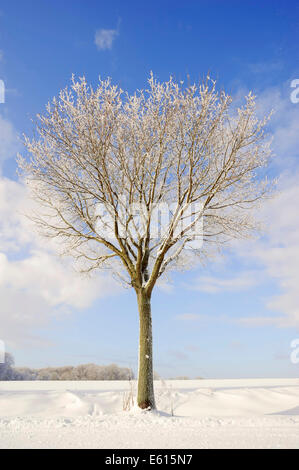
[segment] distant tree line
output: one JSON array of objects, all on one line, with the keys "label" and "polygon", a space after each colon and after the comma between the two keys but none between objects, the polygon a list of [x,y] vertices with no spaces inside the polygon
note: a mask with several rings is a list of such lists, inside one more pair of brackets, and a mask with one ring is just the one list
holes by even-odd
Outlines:
[{"label": "distant tree line", "polygon": [[129,380],[134,378],[134,374],[131,368],[120,367],[115,364],[111,364],[106,366],[102,366],[94,364],[84,364],[76,366],[50,367],[38,369],[26,368],[28,367],[20,368],[14,367],[14,361],[13,356],[9,353],[5,353],[5,362],[0,364],[0,381],[19,380]]}]

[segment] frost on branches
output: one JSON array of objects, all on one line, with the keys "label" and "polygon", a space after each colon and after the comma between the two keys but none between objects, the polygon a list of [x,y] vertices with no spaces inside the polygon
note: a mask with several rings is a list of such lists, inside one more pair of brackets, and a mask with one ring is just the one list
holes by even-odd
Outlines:
[{"label": "frost on branches", "polygon": [[202,83],[185,87],[171,79],[160,84],[151,73],[147,89],[139,91],[131,96],[107,80],[100,80],[96,90],[89,86],[84,77],[77,81],[73,76],[71,86],[62,90],[57,98],[47,105],[46,114],[37,116],[36,139],[24,138],[28,154],[19,158],[19,166],[39,208],[32,218],[44,236],[58,238],[65,253],[74,257],[83,271],[91,271],[98,268],[108,268],[124,283],[134,288],[137,295],[140,317],[140,343],[138,403],[142,408],[154,408],[152,357],[151,327],[150,299],[153,288],[161,276],[174,269],[186,269],[195,263],[208,257],[225,243],[235,238],[247,237],[257,228],[253,208],[271,192],[272,185],[263,174],[271,153],[264,131],[269,117],[259,120],[255,115],[255,98],[251,93],[245,98],[243,107],[233,111],[231,97],[223,92],[217,92],[215,82],[208,78]]}]

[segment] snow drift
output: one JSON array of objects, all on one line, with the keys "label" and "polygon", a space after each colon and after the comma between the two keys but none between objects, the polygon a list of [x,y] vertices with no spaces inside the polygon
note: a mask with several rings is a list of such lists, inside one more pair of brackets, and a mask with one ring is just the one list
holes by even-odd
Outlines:
[{"label": "snow drift", "polygon": [[0,448],[7,448],[148,448],[211,448],[246,447],[255,448],[280,447],[299,448],[299,379],[231,379],[233,380],[156,381],[155,386],[158,411],[150,414],[133,407],[128,411],[123,411],[124,396],[137,384],[121,381],[71,382],[0,382]]}]

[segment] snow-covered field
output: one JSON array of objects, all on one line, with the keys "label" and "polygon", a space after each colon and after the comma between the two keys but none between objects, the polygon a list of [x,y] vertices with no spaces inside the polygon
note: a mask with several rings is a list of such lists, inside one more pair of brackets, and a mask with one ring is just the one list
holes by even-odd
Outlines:
[{"label": "snow-covered field", "polygon": [[104,448],[108,449],[135,448],[187,448],[299,448],[299,379],[230,379],[232,380],[156,381],[155,386],[158,411],[149,413],[132,407],[129,411],[123,411],[124,396],[130,388],[129,383],[116,381],[82,382],[0,382],[0,448]]}]

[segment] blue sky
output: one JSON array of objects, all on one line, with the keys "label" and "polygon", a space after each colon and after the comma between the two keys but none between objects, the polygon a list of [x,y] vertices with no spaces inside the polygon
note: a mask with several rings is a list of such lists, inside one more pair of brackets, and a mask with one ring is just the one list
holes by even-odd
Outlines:
[{"label": "blue sky", "polygon": [[299,77],[299,6],[297,2],[272,1],[131,1],[51,0],[2,0],[0,6],[0,76],[6,87],[5,103],[0,105],[0,234],[0,336],[14,355],[17,364],[37,367],[94,362],[137,367],[138,317],[134,293],[116,286],[101,273],[98,279],[75,281],[71,272],[48,252],[42,242],[36,240],[18,214],[25,203],[24,190],[16,175],[15,154],[23,149],[16,137],[24,132],[31,136],[33,128],[31,120],[58,91],[68,84],[72,73],[86,76],[89,82],[96,84],[99,75],[103,78],[111,76],[113,81],[129,92],[145,87],[151,69],[160,80],[168,80],[170,73],[177,79],[196,81],[209,73],[217,79],[219,88],[223,88],[237,100],[251,89],[256,93],[260,112],[265,112],[274,107],[276,111],[269,129],[274,138],[273,146],[276,156],[269,171],[271,175],[281,175],[281,196],[263,211],[269,232],[258,240],[237,244],[222,258],[201,269],[174,275],[171,282],[155,290],[153,302],[154,354],[155,368],[164,378],[182,375],[212,377],[298,377],[299,366],[290,362],[290,342],[299,335],[299,297],[297,291],[299,280],[299,221],[297,208],[299,165],[298,157],[299,105],[290,101],[291,81]]}]

